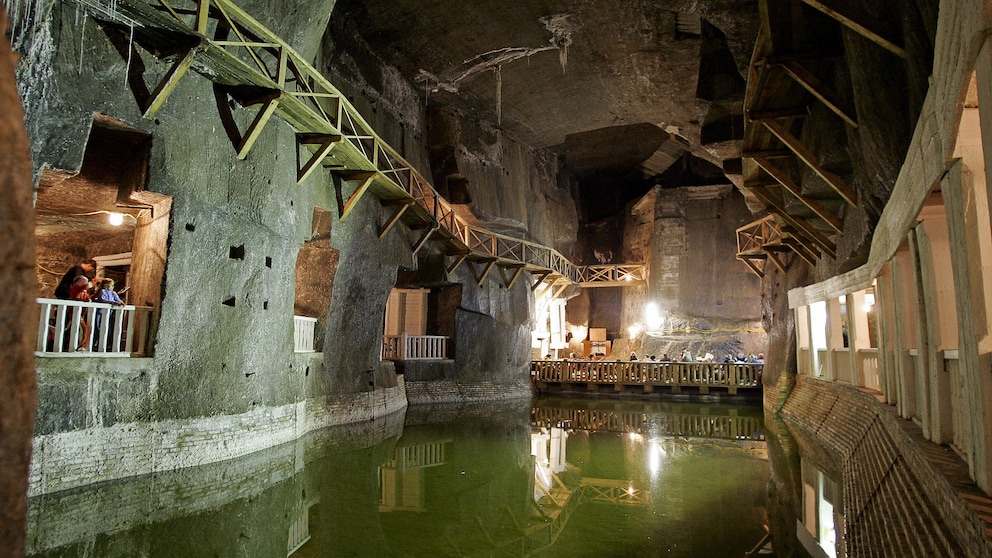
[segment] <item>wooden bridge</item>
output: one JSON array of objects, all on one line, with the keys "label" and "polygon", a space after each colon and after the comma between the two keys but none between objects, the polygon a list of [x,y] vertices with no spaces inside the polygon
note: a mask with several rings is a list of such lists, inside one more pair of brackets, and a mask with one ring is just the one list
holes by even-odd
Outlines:
[{"label": "wooden bridge", "polygon": [[577,391],[651,394],[656,392],[708,394],[713,393],[725,393],[732,395],[749,392],[760,393],[763,364],[739,363],[639,362],[608,361],[541,360],[532,362],[531,377],[539,392],[558,391]]},{"label": "wooden bridge", "polygon": [[[530,287],[535,291],[541,284],[556,298],[571,284],[583,286],[632,286],[646,283],[646,265],[632,264],[578,267],[552,248],[475,226],[457,213],[455,207],[436,191],[426,178],[378,135],[349,100],[285,41],[230,0],[73,0],[93,17],[126,36],[148,53],[171,62],[171,69],[141,102],[144,116],[152,120],[190,69],[220,86],[239,106],[258,110],[234,147],[237,158],[247,157],[269,120],[276,115],[297,131],[297,178],[300,183],[322,166],[351,190],[339,211],[344,221],[368,192],[378,199],[389,215],[377,228],[381,239],[401,220],[416,234],[411,248],[415,255],[430,241],[446,255],[449,274],[467,260],[480,286],[496,267],[506,288],[510,288],[525,270],[537,279]],[[129,56],[141,57],[137,49],[131,45]]]}]

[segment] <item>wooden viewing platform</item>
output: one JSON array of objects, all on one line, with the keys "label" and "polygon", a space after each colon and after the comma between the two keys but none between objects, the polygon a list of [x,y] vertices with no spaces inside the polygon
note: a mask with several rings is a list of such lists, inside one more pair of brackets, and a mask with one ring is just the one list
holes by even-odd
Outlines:
[{"label": "wooden viewing platform", "polygon": [[532,362],[531,378],[539,392],[563,391],[574,391],[626,393],[681,393],[700,394],[723,393],[734,395],[750,392],[760,393],[763,364],[741,363],[717,363],[613,361],[541,360]]}]

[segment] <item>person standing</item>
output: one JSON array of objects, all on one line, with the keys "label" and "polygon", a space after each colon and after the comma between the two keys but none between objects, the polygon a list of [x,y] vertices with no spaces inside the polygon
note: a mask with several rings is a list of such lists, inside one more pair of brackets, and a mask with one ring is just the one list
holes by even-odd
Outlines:
[{"label": "person standing", "polygon": [[92,259],[81,262],[72,267],[64,274],[54,292],[56,299],[69,300],[71,297],[71,291],[73,284],[78,276],[82,275],[88,277],[93,273],[97,266],[97,262]]}]

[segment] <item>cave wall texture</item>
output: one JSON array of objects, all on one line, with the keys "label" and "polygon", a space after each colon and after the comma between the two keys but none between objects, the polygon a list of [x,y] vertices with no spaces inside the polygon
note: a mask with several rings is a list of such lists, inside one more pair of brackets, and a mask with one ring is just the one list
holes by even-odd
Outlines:
[{"label": "cave wall texture", "polygon": [[[158,253],[163,270],[153,357],[140,359],[41,359],[37,365],[40,394],[37,462],[68,463],[112,446],[124,450],[128,442],[95,433],[137,424],[140,431],[246,414],[278,422],[311,414],[327,425],[393,409],[406,390],[391,362],[379,360],[384,307],[399,274],[423,266],[410,251],[420,233],[399,224],[380,240],[377,229],[393,212],[367,195],[345,221],[340,219],[342,194],[346,200],[355,184],[337,184],[327,171],[313,173],[301,186],[296,184],[296,137],[292,127],[273,117],[244,161],[234,157],[231,124],[244,131],[256,110],[240,108],[202,76],[191,71],[179,83],[153,121],[141,117],[142,96],[164,75],[172,60],[160,61],[138,48],[128,57],[126,32],[102,27],[71,3],[50,2],[35,12],[45,15],[18,44],[24,54],[17,69],[36,178],[47,168],[73,173],[80,168],[95,114],[105,115],[152,137],[146,189],[169,201]],[[567,191],[558,188],[558,155],[529,147],[488,124],[452,110],[428,117],[422,94],[382,60],[332,12],[334,2],[269,2],[241,1],[242,8],[288,40],[324,72],[383,137],[427,177],[432,176],[431,148],[451,155],[445,175],[456,173],[467,195],[460,209],[475,213],[482,226],[569,250],[575,241],[575,206]],[[430,286],[465,285],[452,322],[456,338],[454,360],[433,379],[460,385],[482,384],[480,394],[493,398],[528,396],[533,297],[525,279],[508,291],[494,273],[479,287],[468,262]],[[299,273],[307,285],[333,285],[328,301],[318,313],[320,354],[302,355],[293,352],[294,287]],[[38,472],[47,490],[66,488],[55,466]],[[316,236],[323,259],[304,249],[304,272],[297,271],[297,254]],[[72,248],[82,259],[97,255],[82,238]],[[367,394],[372,411],[354,408],[355,394]],[[102,478],[142,472],[138,471],[101,469]],[[265,423],[250,435],[265,438]],[[320,223],[330,214],[330,230]],[[429,245],[419,255],[432,256]]]}]

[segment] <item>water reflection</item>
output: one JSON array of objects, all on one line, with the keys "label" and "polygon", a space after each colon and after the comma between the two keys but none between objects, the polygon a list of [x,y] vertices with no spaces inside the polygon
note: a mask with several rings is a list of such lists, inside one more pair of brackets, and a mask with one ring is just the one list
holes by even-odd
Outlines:
[{"label": "water reflection", "polygon": [[[31,556],[595,556],[742,556],[754,549],[769,529],[766,492],[770,475],[762,412],[757,408],[681,403],[549,399],[492,405],[417,407],[375,423],[324,430],[296,442],[229,462],[38,497],[31,501],[29,541]],[[839,509],[828,484],[820,492]],[[817,529],[823,529],[825,515],[817,508]]]}]

